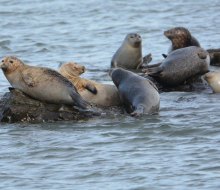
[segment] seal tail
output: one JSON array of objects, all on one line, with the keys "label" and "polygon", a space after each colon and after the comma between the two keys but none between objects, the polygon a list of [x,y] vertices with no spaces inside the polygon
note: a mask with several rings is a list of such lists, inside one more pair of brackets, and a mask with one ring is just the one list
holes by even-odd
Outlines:
[{"label": "seal tail", "polygon": [[87,109],[89,105],[85,100],[82,100],[84,99],[80,96],[81,95],[73,91],[72,92],[70,95],[73,101],[73,105],[83,109]]}]

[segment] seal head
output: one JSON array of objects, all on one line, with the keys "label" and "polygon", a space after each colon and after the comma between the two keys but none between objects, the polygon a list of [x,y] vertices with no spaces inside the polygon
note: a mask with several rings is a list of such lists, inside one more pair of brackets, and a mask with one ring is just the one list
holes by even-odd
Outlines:
[{"label": "seal head", "polygon": [[111,62],[111,67],[116,68],[114,67],[119,67],[124,68],[129,70],[133,70],[137,69],[141,66],[143,62],[142,53],[142,40],[140,35],[136,33],[129,33],[131,34],[127,34],[121,46],[120,47],[113,56]]},{"label": "seal head", "polygon": [[204,75],[204,78],[212,89],[214,93],[220,93],[220,72],[218,71],[212,71],[214,72],[209,72]]},{"label": "seal head", "polygon": [[172,44],[169,50],[169,53],[174,50],[190,46],[195,46],[200,47],[200,45],[197,39],[191,35],[191,34],[188,29],[187,29],[183,27],[177,27],[170,29],[164,32],[164,34],[170,41],[171,39]]}]

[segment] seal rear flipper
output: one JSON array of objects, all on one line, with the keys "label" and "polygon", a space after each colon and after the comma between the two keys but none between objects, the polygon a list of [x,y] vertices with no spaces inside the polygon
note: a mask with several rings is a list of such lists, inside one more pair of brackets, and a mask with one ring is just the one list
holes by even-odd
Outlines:
[{"label": "seal rear flipper", "polygon": [[149,65],[144,66],[143,69],[144,70],[150,68],[159,67],[162,63],[160,61],[160,63]]},{"label": "seal rear flipper", "polygon": [[87,109],[89,105],[89,103],[88,103],[84,100],[83,99],[77,92],[72,91],[70,94],[71,97],[73,101],[73,105],[75,106],[79,106],[78,107],[83,109]]},{"label": "seal rear flipper", "polygon": [[90,83],[87,83],[85,86],[85,88],[89,91],[94,94],[97,94],[97,88],[95,87],[96,86]]},{"label": "seal rear flipper", "polygon": [[162,67],[158,66],[160,67],[155,67],[157,66],[150,68],[148,68],[143,70],[145,73],[146,74],[150,76],[156,76],[161,75],[159,74],[163,71]]},{"label": "seal rear flipper", "polygon": [[152,54],[150,52],[149,54],[143,57],[143,64],[148,65],[152,60]]},{"label": "seal rear flipper", "polygon": [[116,68],[117,66],[117,62],[112,60],[111,63],[111,68]]},{"label": "seal rear flipper", "polygon": [[161,55],[165,58],[167,58],[168,55],[164,54]]}]

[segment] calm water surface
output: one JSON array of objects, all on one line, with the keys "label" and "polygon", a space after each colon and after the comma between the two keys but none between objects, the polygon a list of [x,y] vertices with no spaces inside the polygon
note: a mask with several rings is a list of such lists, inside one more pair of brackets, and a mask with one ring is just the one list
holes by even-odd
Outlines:
[{"label": "calm water surface", "polygon": [[[159,114],[136,119],[128,116],[94,119],[84,122],[65,122],[45,124],[1,124],[0,133],[0,188],[6,190],[29,189],[112,189],[117,190],[156,189],[205,189],[220,189],[220,145],[220,95],[209,92],[172,92],[161,94],[161,109]],[[111,0],[113,1],[91,0],[84,1],[60,0],[49,1],[41,0],[0,0],[0,57],[7,55],[15,55],[31,65],[46,66],[56,69],[61,62],[70,61],[76,61],[87,66],[87,71],[83,77],[107,83],[111,83],[110,79],[106,72],[110,65],[111,57],[120,45],[126,34],[132,32],[139,32],[143,39],[143,54],[152,53],[154,63],[162,58],[161,53],[166,53],[170,43],[163,35],[163,31],[175,26],[185,26],[198,38],[204,48],[220,48],[220,2],[216,0],[202,1],[197,0],[193,1],[186,0],[174,1],[139,0],[135,1]],[[8,90],[9,84],[0,71],[0,93],[1,97]]]}]

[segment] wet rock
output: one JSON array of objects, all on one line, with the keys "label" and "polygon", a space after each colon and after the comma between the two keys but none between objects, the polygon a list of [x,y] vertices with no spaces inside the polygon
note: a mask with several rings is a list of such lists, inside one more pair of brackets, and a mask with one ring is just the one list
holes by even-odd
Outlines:
[{"label": "wet rock", "polygon": [[21,122],[28,122],[32,123],[47,122],[61,121],[64,120],[68,121],[87,120],[91,118],[99,116],[102,113],[94,111],[87,111],[79,110],[73,107],[57,105],[53,104],[44,103],[37,100],[31,98],[20,91],[15,89],[10,89],[9,88],[10,92],[5,93],[0,102],[0,122],[6,122],[10,123]]},{"label": "wet rock", "polygon": [[210,65],[216,66],[220,66],[220,49],[208,49],[207,52],[209,53],[210,57]]}]

